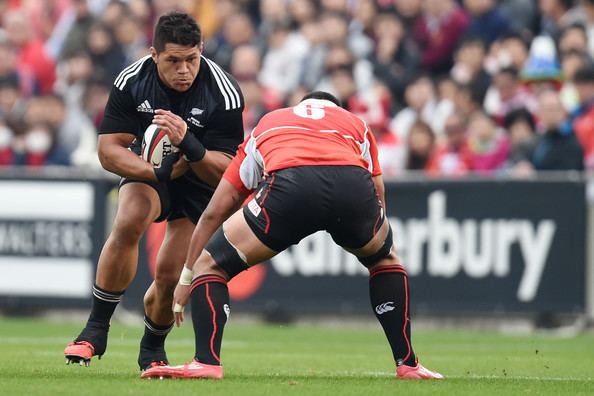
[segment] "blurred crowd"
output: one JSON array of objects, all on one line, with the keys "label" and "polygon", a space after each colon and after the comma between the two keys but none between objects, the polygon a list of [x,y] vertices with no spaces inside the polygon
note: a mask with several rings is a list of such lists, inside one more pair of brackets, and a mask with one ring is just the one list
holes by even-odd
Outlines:
[{"label": "blurred crowd", "polygon": [[377,139],[382,167],[387,178],[397,176],[408,170],[421,170],[433,175],[457,176],[472,173],[529,175],[538,170],[594,170],[594,0],[165,0],[0,0],[0,165],[55,165],[96,166],[96,131],[114,79],[123,67],[148,53],[154,24],[159,15],[175,8],[194,14],[202,27],[205,44],[204,55],[216,61],[239,81],[245,98],[244,124],[247,133],[267,111],[296,103],[308,90],[329,90],[342,100],[344,107],[365,119]]}]

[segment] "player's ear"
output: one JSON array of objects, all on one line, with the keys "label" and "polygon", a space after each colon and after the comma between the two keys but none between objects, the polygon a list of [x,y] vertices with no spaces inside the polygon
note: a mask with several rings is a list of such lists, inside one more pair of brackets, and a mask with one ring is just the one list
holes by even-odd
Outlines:
[{"label": "player's ear", "polygon": [[156,49],[152,46],[149,48],[150,54],[154,62],[157,63],[157,58],[158,54]]},{"label": "player's ear", "polygon": [[199,45],[199,52],[202,53],[204,49],[204,43],[202,40]]}]

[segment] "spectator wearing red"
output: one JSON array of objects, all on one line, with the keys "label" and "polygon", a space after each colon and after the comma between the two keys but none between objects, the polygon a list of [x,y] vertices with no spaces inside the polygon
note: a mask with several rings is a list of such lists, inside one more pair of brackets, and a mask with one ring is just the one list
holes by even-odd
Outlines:
[{"label": "spectator wearing red", "polygon": [[413,33],[413,37],[421,50],[421,64],[426,70],[437,73],[446,72],[452,67],[452,57],[454,50],[465,31],[469,23],[469,19],[466,13],[457,4],[454,0],[425,0],[424,7],[424,14],[415,24]]},{"label": "spectator wearing red", "polygon": [[15,10],[7,12],[4,16],[3,20],[9,42],[13,45],[17,52],[17,69],[23,71],[29,71],[34,75],[37,85],[37,91],[42,94],[51,93],[56,78],[54,61],[47,55],[43,43],[34,36],[26,14],[22,11]]},{"label": "spectator wearing red", "polygon": [[510,143],[508,138],[504,133],[487,114],[482,111],[476,111],[469,120],[468,129],[468,136],[467,153],[470,169],[475,172],[483,174],[491,174],[501,170],[504,166],[510,150]]}]

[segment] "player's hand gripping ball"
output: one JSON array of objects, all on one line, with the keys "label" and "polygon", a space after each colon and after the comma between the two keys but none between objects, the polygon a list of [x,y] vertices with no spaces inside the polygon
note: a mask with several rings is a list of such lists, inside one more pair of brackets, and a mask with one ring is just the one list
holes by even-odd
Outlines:
[{"label": "player's hand gripping ball", "polygon": [[144,134],[141,149],[141,157],[146,161],[153,165],[156,169],[160,167],[164,158],[168,155],[180,151],[177,147],[172,145],[168,135],[165,131],[161,129],[155,124],[151,124],[146,130]]}]

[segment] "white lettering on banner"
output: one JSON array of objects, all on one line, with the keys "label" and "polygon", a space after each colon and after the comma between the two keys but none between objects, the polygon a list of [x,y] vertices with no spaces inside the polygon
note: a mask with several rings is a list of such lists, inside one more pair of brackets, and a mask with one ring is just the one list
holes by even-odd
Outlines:
[{"label": "white lettering on banner", "polygon": [[[535,224],[529,220],[515,219],[468,219],[460,220],[446,217],[447,201],[445,191],[436,191],[428,196],[428,219],[409,219],[405,221],[393,217],[389,219],[393,229],[398,253],[403,260],[411,277],[422,274],[425,252],[427,257],[425,270],[428,276],[450,278],[463,273],[474,280],[492,276],[503,278],[511,274],[511,256],[513,246],[518,245],[524,267],[517,291],[518,301],[531,302],[536,296],[556,230],[555,221],[548,219],[544,219]],[[274,268],[281,276],[366,275],[367,271],[353,255],[347,253],[335,244],[327,233],[319,232],[305,239],[301,243],[271,259]]]}]

